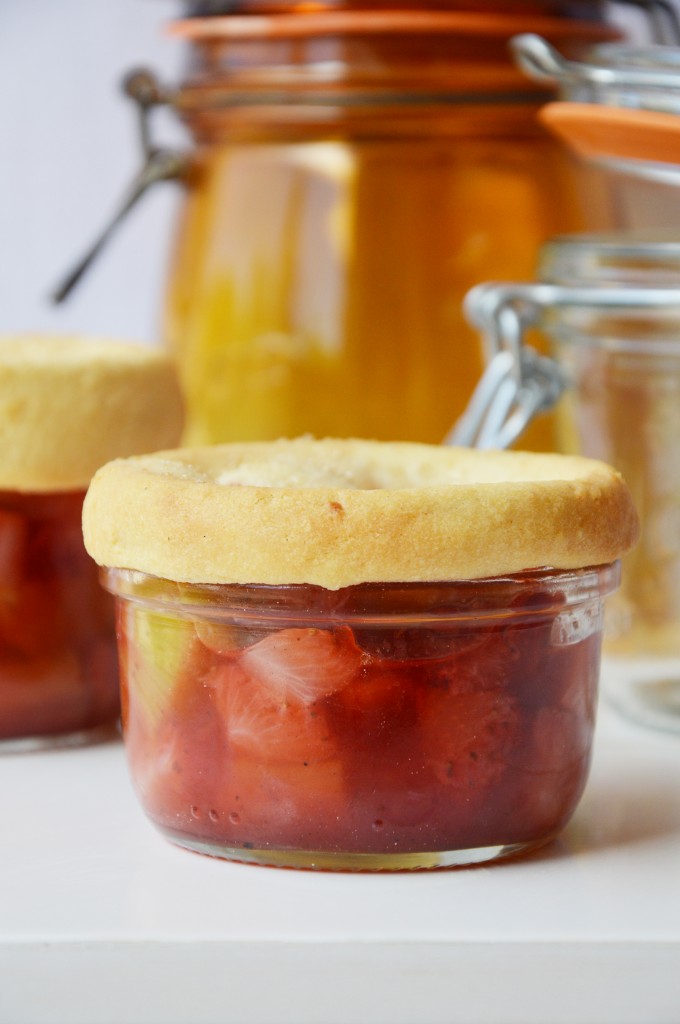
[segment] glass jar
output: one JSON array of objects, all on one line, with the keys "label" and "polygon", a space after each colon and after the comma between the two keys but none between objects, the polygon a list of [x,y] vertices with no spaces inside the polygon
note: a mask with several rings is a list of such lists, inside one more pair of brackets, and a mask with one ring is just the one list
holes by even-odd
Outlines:
[{"label": "glass jar", "polygon": [[[103,569],[103,584],[117,599],[125,742],[134,786],[151,821],[173,842],[215,856],[281,866],[368,870],[444,867],[496,859],[533,848],[551,839],[571,816],[584,786],[589,764],[599,660],[602,602],[618,585],[618,556],[634,542],[638,525],[628,491],[613,470],[599,463],[553,455],[457,451],[441,446],[307,438],[285,441],[194,448],[110,464],[96,474],[86,497],[83,522],[86,547]],[[593,515],[604,508],[610,519],[605,531]]]},{"label": "glass jar", "polygon": [[83,500],[89,481],[97,467],[110,459],[176,443],[181,429],[181,405],[176,377],[167,357],[132,345],[74,337],[14,336],[0,338],[0,633],[0,749],[2,753],[92,742],[115,734],[120,708],[113,601],[99,586],[97,567],[84,548],[81,525]]},{"label": "glass jar", "polygon": [[[460,307],[470,286],[486,278],[531,272],[536,246],[558,231],[611,228],[615,216],[597,173],[575,165],[536,120],[536,112],[551,93],[527,80],[512,64],[506,44],[516,32],[534,28],[570,52],[581,43],[617,37],[603,19],[603,5],[529,2],[476,4],[229,3],[227,17],[188,17],[170,27],[187,45],[189,68],[179,88],[165,91],[146,75],[134,75],[127,81],[145,116],[156,103],[169,103],[188,129],[195,145],[182,159],[147,143],[147,163],[137,183],[138,194],[153,180],[179,175],[186,187],[168,280],[164,336],[177,361],[188,407],[184,443],[198,444],[305,434],[440,441],[462,409],[481,368],[480,355]],[[207,3],[190,10],[219,11],[224,5]],[[546,435],[536,445],[551,445]]]},{"label": "glass jar", "polygon": [[109,734],[119,715],[119,692],[113,605],[99,585],[96,567],[83,548],[81,522],[84,491],[43,494],[0,491],[0,749],[67,743],[71,745]]},{"label": "glass jar", "polygon": [[502,579],[452,583],[365,585],[331,591],[309,586],[271,587],[181,585],[121,569],[104,572],[104,585],[117,596],[123,696],[123,724],[129,766],[137,794],[149,818],[172,842],[211,855],[270,865],[348,870],[395,870],[441,867],[491,860],[540,846],[559,832],[572,815],[587,779],[595,715],[603,598],[617,586],[616,566],[569,572],[534,572]]},{"label": "glass jar", "polygon": [[[634,229],[666,228],[678,222],[676,196],[680,175],[680,46],[634,46],[619,44],[598,45],[577,60],[563,58],[546,40],[534,35],[524,35],[513,40],[513,48],[519,63],[533,80],[560,87],[560,99],[542,108],[540,119],[559,139],[591,166],[600,168],[607,176],[622,225]],[[676,29],[680,31],[678,17],[675,13]]]},{"label": "glass jar", "polygon": [[[605,194],[579,177],[534,119],[545,96],[520,78],[507,57],[505,44],[521,20],[515,15],[478,16],[412,11],[182,21],[174,30],[191,44],[190,72],[173,101],[196,143],[168,288],[165,335],[178,363],[188,405],[186,444],[313,434],[440,442],[462,408],[480,369],[480,356],[460,311],[467,288],[486,277],[530,270],[537,245],[556,231],[612,224]],[[567,25],[555,18],[552,31],[567,42],[603,34],[602,26]]]},{"label": "glass jar", "polygon": [[[643,531],[637,548],[624,558],[623,584],[608,613],[606,648],[615,667],[607,693],[611,700],[635,719],[680,732],[680,308],[680,244],[672,238],[624,236],[559,238],[543,248],[539,268],[542,284],[492,285],[475,289],[468,298],[469,315],[485,333],[492,370],[477,395],[477,403],[454,437],[462,443],[477,440],[488,446],[509,444],[521,434],[522,424],[562,397],[556,412],[561,449],[602,458],[620,470],[630,488],[641,517]],[[521,340],[530,329],[547,336],[554,362],[539,359]]]}]

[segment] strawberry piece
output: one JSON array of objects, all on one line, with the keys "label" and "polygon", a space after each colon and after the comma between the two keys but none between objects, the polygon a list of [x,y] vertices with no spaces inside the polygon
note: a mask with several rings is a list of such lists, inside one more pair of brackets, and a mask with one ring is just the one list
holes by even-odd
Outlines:
[{"label": "strawberry piece", "polygon": [[594,726],[593,717],[580,714],[570,709],[560,707],[556,708],[542,708],[536,714],[532,730],[532,746],[530,774],[535,775],[564,772],[587,757],[591,748]]},{"label": "strawberry piece", "polygon": [[84,727],[88,724],[89,702],[88,682],[82,676],[78,662],[72,653],[64,651],[48,656],[26,658],[4,652],[0,658],[0,738],[57,733]]},{"label": "strawberry piece", "polygon": [[136,790],[152,819],[175,834],[184,832],[239,847],[276,845],[295,846],[302,842],[315,847],[324,842],[324,833],[346,804],[342,770],[322,712],[300,703],[277,704],[244,673],[236,658],[227,658],[198,680],[180,682],[163,714],[152,723],[138,691],[127,695],[126,744]]},{"label": "strawberry piece", "polygon": [[153,819],[165,826],[201,833],[198,823],[200,819],[210,820],[209,813],[218,807],[227,760],[226,742],[220,719],[211,705],[210,693],[199,685],[189,684],[174,691],[172,707],[161,718],[149,719],[146,705],[133,690],[128,692],[125,733],[127,754],[135,787],[142,803]]},{"label": "strawberry piece", "polygon": [[529,775],[538,776],[567,774],[588,760],[592,744],[595,721],[599,657],[597,647],[592,643],[582,643],[578,649],[573,647],[554,653],[552,659],[561,670],[554,669],[554,673],[562,683],[561,687],[553,686],[553,701],[538,709],[531,718],[530,748],[525,762],[532,767],[525,769]]},{"label": "strawberry piece", "polygon": [[[252,677],[246,670],[249,664],[244,657],[225,661],[206,677],[206,685],[215,691],[215,703],[222,720],[228,742],[235,755],[255,758],[266,764],[297,763],[302,764],[329,760],[336,756],[336,747],[329,729],[324,708],[317,703],[306,703],[290,695],[292,687],[274,689],[262,685],[259,676]],[[278,696],[288,691],[288,697]]]},{"label": "strawberry piece", "polygon": [[243,641],[244,631],[235,626],[212,621],[208,619],[198,618],[194,623],[194,627],[197,637],[206,648],[215,654],[226,655],[238,650],[245,645]]},{"label": "strawberry piece", "polygon": [[354,787],[361,787],[365,778],[372,779],[378,764],[385,760],[391,767],[406,745],[412,745],[412,731],[417,719],[417,703],[416,688],[408,673],[393,663],[376,661],[371,662],[345,687],[326,701],[325,706],[333,734],[341,738],[347,775]]},{"label": "strawberry piece", "polygon": [[584,789],[588,773],[594,721],[564,708],[543,708],[536,713],[529,734],[529,738],[520,758],[516,756],[511,770],[512,780],[507,799],[516,808],[513,825],[516,834],[509,833],[509,840],[523,842],[558,832],[569,820]]},{"label": "strawberry piece", "polygon": [[333,703],[343,707],[346,711],[355,713],[354,718],[357,725],[362,717],[369,719],[376,717],[385,723],[400,717],[405,708],[412,702],[412,694],[407,674],[397,666],[376,661],[368,664],[360,674],[356,677],[334,698]]},{"label": "strawberry piece", "polygon": [[239,755],[233,758],[225,773],[218,806],[219,824],[215,822],[214,835],[228,838],[235,846],[247,845],[316,849],[326,849],[333,840],[343,842],[347,827],[347,800],[341,763],[336,760],[300,763],[262,763],[254,758]]},{"label": "strawberry piece", "polygon": [[58,589],[55,581],[26,579],[20,582],[8,598],[0,597],[0,641],[4,647],[22,655],[40,657],[54,651],[61,646],[68,647],[68,638],[65,634],[63,618],[58,601]]},{"label": "strawberry piece", "polygon": [[493,693],[509,687],[521,656],[521,648],[512,632],[494,629],[482,635],[481,642],[477,647],[468,647],[443,666],[439,677],[440,681],[445,680],[449,692],[458,694]]},{"label": "strawberry piece", "polygon": [[541,706],[527,706],[525,743],[512,757],[511,780],[506,799],[516,808],[513,825],[515,830],[514,841],[527,841],[558,832],[569,820],[583,791],[587,777],[594,729],[599,658],[599,641],[597,637],[590,637],[580,643],[552,649],[546,657],[540,687],[533,686],[544,698]]},{"label": "strawberry piece", "polygon": [[403,629],[396,629],[392,627],[363,627],[356,630],[356,641],[361,650],[374,658],[412,664],[412,665],[450,658],[464,651],[472,651],[484,644],[485,638],[479,631],[462,628],[453,628],[449,623],[440,627]]},{"label": "strawberry piece", "polygon": [[309,705],[332,694],[347,685],[361,667],[362,656],[356,644],[351,629],[344,627],[334,631],[309,628],[281,630],[270,635],[244,651],[241,657],[241,665],[247,674],[278,703],[294,702]]},{"label": "strawberry piece", "polygon": [[5,597],[10,596],[21,580],[23,572],[27,534],[27,525],[25,519],[16,512],[10,511],[0,508],[0,596]]},{"label": "strawberry piece", "polygon": [[420,724],[422,743],[439,783],[464,791],[485,791],[502,777],[518,739],[521,723],[520,715],[513,698],[497,690],[461,693],[444,690],[432,690],[428,695],[421,711]]}]

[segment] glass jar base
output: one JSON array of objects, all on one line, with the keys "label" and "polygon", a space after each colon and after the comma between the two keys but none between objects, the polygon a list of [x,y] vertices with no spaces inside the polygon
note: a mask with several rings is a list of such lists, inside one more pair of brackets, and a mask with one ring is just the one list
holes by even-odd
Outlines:
[{"label": "glass jar base", "polygon": [[667,732],[680,734],[680,658],[639,659],[608,656],[605,661],[605,670],[602,677],[602,692],[607,703],[627,719],[637,724]]},{"label": "glass jar base", "polygon": [[172,843],[190,851],[222,859],[261,866],[310,870],[361,873],[421,871],[471,866],[514,857],[534,851],[549,842],[554,837],[529,842],[450,851],[433,851],[417,853],[351,853],[347,852],[262,849],[231,847],[206,840],[196,839],[161,827],[162,834]]},{"label": "glass jar base", "polygon": [[7,754],[29,753],[50,750],[75,748],[109,742],[120,738],[120,730],[118,721],[72,732],[19,737],[11,737],[0,739],[0,755]]}]

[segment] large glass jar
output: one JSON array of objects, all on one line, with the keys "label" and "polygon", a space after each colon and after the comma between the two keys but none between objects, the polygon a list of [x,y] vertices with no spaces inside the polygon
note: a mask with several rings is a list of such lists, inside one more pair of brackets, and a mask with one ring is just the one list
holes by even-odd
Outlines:
[{"label": "large glass jar", "polygon": [[320,10],[254,15],[250,3],[242,16],[183,19],[171,29],[189,45],[188,74],[170,99],[196,142],[184,177],[188,187],[178,230],[167,295],[166,338],[178,362],[188,408],[186,443],[312,434],[440,441],[464,406],[481,366],[478,347],[461,313],[462,296],[476,281],[531,271],[537,246],[556,232],[610,226],[609,202],[593,176],[575,167],[534,117],[547,94],[514,68],[506,45],[514,33],[532,26],[567,49],[614,34],[600,20],[570,20],[562,4],[485,4],[485,12],[403,4],[399,10]]},{"label": "large glass jar", "polygon": [[[635,550],[624,558],[623,584],[608,613],[607,651],[618,658],[615,681],[608,693],[619,706],[641,720],[680,731],[680,459],[680,244],[671,236],[666,239],[624,235],[599,238],[581,237],[556,239],[543,249],[538,270],[543,283],[480,286],[468,298],[469,315],[485,332],[491,361],[486,385],[495,371],[510,367],[506,381],[514,380],[516,402],[498,407],[499,390],[480,388],[478,399],[493,393],[491,411],[478,435],[486,444],[510,443],[542,402],[549,407],[561,391],[563,395],[556,412],[561,449],[607,460],[623,472],[643,521],[641,539]],[[519,343],[525,331],[538,329],[548,340],[555,363],[547,363]],[[474,425],[469,418],[456,437],[462,442],[475,440],[467,429]],[[474,420],[480,410],[471,408]]]}]

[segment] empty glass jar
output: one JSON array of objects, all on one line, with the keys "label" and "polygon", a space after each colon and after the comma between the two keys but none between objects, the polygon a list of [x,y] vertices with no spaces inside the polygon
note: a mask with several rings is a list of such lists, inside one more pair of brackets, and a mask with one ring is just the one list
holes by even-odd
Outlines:
[{"label": "empty glass jar", "polygon": [[[542,249],[539,284],[483,285],[468,296],[468,313],[485,334],[490,364],[476,398],[454,436],[459,442],[505,446],[520,436],[525,422],[556,403],[561,449],[601,458],[620,469],[629,486],[642,520],[642,536],[636,549],[624,558],[623,584],[608,613],[607,650],[617,661],[607,691],[610,698],[627,713],[648,723],[680,732],[680,243],[671,239],[618,236],[557,239]],[[552,359],[546,359],[524,344],[525,333],[537,329],[547,337]]]}]

